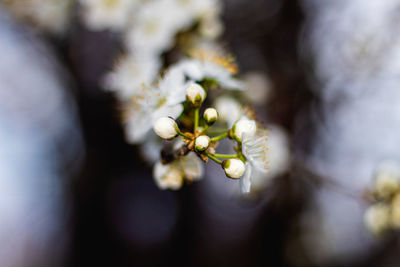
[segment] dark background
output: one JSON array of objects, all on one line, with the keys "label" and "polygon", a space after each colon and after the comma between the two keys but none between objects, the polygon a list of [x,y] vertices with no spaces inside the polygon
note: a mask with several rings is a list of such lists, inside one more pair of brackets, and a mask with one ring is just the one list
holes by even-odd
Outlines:
[{"label": "dark background", "polygon": [[[277,266],[314,266],[302,244],[295,242],[300,233],[299,218],[310,203],[314,192],[321,184],[317,181],[303,179],[302,170],[294,163],[291,170],[272,184],[260,198],[244,203],[235,202],[223,208],[226,202],[222,202],[219,211],[222,215],[234,205],[228,220],[214,224],[213,214],[203,207],[214,203],[203,200],[203,189],[199,183],[184,187],[178,192],[160,191],[153,183],[151,169],[140,157],[136,147],[126,143],[120,122],[119,107],[113,95],[100,88],[99,83],[105,73],[111,70],[115,58],[122,50],[118,34],[107,32],[90,32],[76,19],[65,39],[47,39],[56,49],[60,59],[71,72],[75,85],[72,90],[78,104],[80,120],[86,147],[86,156],[82,171],[69,184],[67,190],[71,202],[70,243],[65,266]],[[267,73],[274,86],[274,95],[267,105],[268,121],[281,125],[294,136],[297,115],[320,101],[308,87],[307,82],[311,62],[299,56],[298,42],[302,33],[305,17],[298,1],[293,0],[279,1],[265,0],[243,1],[226,1],[224,12],[225,31],[223,42],[237,58],[241,71],[257,70]],[[397,266],[399,246],[395,236],[388,239],[381,248],[352,262],[350,266]],[[244,236],[240,234],[241,228],[236,226],[249,209],[254,214]],[[296,145],[308,150],[312,138],[312,123],[309,123],[309,138],[297,141]],[[214,232],[229,231],[230,237],[222,235],[216,238]],[[333,261],[320,266],[340,266],[339,262]]]}]

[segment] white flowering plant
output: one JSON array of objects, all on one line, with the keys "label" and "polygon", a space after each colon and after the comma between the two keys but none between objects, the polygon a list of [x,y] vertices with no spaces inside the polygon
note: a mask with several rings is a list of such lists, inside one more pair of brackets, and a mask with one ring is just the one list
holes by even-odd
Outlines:
[{"label": "white flowering plant", "polygon": [[[181,186],[185,180],[192,182],[194,177],[186,177],[185,172],[185,167],[179,164],[180,168],[173,167],[189,154],[195,154],[204,162],[213,161],[221,166],[227,177],[234,179],[241,179],[241,191],[247,194],[250,190],[251,176],[252,172],[268,172],[267,151],[267,135],[266,130],[259,126],[256,121],[246,116],[241,117],[232,127],[227,127],[221,131],[219,135],[212,135],[212,128],[214,123],[219,120],[217,110],[211,106],[204,109],[208,91],[212,89],[208,80],[190,81],[186,87],[185,95],[186,97],[182,105],[185,107],[182,113],[176,120],[171,117],[163,116],[155,120],[153,124],[153,131],[161,138],[167,140],[181,139],[182,141],[179,147],[165,151],[160,160],[156,165],[156,169],[160,169],[160,163],[168,166],[164,172],[154,171],[156,181],[164,181],[163,188],[178,189],[177,180]],[[225,154],[217,153],[216,149],[220,140],[229,139],[233,141],[235,154]],[[171,181],[170,186],[165,185],[167,180]]]},{"label": "white flowering plant", "polygon": [[[233,59],[216,41],[224,29],[220,17],[222,3],[217,0],[196,0],[184,1],[174,0],[132,1],[122,0],[104,1],[80,0],[83,18],[89,28],[96,31],[105,29],[120,32],[123,40],[124,54],[120,56],[114,69],[104,79],[105,88],[113,92],[123,107],[123,121],[127,141],[132,144],[139,144],[146,160],[154,166],[153,176],[157,185],[162,189],[178,190],[185,182],[192,182],[200,179],[203,175],[203,162],[211,160],[221,165],[227,177],[241,180],[241,190],[249,193],[251,176],[267,172],[267,144],[266,132],[254,120],[255,116],[232,96],[243,91],[245,84],[236,77],[238,69]],[[234,144],[234,154],[222,154],[215,151],[221,139],[231,139]],[[172,60],[167,57],[172,50],[174,55]]]}]

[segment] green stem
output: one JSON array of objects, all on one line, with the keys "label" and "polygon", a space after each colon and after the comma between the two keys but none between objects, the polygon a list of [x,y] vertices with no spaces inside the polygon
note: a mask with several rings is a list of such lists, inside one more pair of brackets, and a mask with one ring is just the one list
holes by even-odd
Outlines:
[{"label": "green stem", "polygon": [[211,142],[213,142],[218,141],[227,137],[228,137],[228,132],[226,132],[218,136],[211,138]]},{"label": "green stem", "polygon": [[216,132],[214,133],[219,132],[225,132],[228,130],[224,127],[218,127],[214,126],[208,130],[210,131],[208,132]]},{"label": "green stem", "polygon": [[222,161],[216,158],[216,156],[215,158],[213,154],[207,153],[206,152],[207,157],[208,157],[212,160],[219,164],[222,164]]},{"label": "green stem", "polygon": [[196,108],[194,111],[194,133],[195,133],[198,127],[199,123],[199,108]]},{"label": "green stem", "polygon": [[240,157],[236,154],[214,154],[212,155],[218,158],[223,158],[227,159],[232,158],[236,158]]},{"label": "green stem", "polygon": [[203,134],[209,127],[209,125],[206,125],[203,130],[199,133],[199,135]]},{"label": "green stem", "polygon": [[191,137],[181,132],[178,126],[176,125],[175,124],[175,128],[179,135],[187,139],[191,139]]},{"label": "green stem", "polygon": [[191,137],[179,131],[178,134],[183,137],[187,139],[193,139]]}]

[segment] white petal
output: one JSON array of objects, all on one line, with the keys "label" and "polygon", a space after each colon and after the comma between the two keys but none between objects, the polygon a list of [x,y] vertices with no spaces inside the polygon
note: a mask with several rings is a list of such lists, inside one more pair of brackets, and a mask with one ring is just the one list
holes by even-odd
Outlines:
[{"label": "white petal", "polygon": [[125,126],[125,135],[128,142],[133,144],[137,144],[142,142],[146,139],[146,135],[148,134],[152,127],[151,118],[149,113],[145,112],[136,112],[132,114],[130,118],[127,122]]},{"label": "white petal", "polygon": [[251,184],[252,166],[248,163],[246,163],[246,168],[245,172],[243,176],[240,180],[240,188],[242,193],[248,193],[250,192]]},{"label": "white petal", "polygon": [[199,81],[203,79],[204,77],[204,72],[202,68],[201,67],[201,63],[195,60],[183,60],[179,65],[181,69],[182,67],[183,72],[191,79],[197,81]]},{"label": "white petal", "polygon": [[146,161],[147,162],[151,164],[153,164],[158,160],[160,159],[160,152],[163,146],[162,145],[162,139],[159,138],[154,132],[150,131],[149,134],[150,136],[146,138],[146,141],[140,146],[140,150],[141,154]]},{"label": "white petal", "polygon": [[184,74],[180,68],[172,67],[168,71],[160,81],[159,89],[161,94],[167,98],[167,105],[174,105],[185,101],[185,94],[187,85],[186,83]]},{"label": "white petal", "polygon": [[185,178],[190,180],[197,181],[203,178],[204,170],[204,165],[202,161],[193,153],[191,153],[186,156],[182,158],[178,161],[179,166],[183,171],[185,175]]},{"label": "white petal", "polygon": [[153,178],[156,183],[157,186],[161,189],[166,189],[177,190],[181,188],[183,184],[183,175],[182,171],[177,168],[172,164],[162,164],[159,160],[155,165],[153,169]]},{"label": "white petal", "polygon": [[158,118],[165,117],[171,117],[175,119],[178,118],[183,111],[183,106],[182,104],[178,104],[176,105],[170,106],[164,105],[161,107],[155,110],[152,114],[152,119],[147,121],[147,124],[151,124],[155,122]]},{"label": "white petal", "polygon": [[245,89],[245,84],[241,81],[240,80],[229,77],[228,77],[224,79],[220,79],[220,83],[222,88],[232,90],[239,90],[241,91]]},{"label": "white petal", "polygon": [[162,179],[167,172],[170,166],[167,164],[163,164],[159,161],[154,165],[153,170],[153,177],[155,181],[159,187],[163,186]]},{"label": "white petal", "polygon": [[120,59],[117,64],[114,70],[105,77],[104,82],[104,87],[108,90],[115,91],[118,97],[124,100],[128,99],[133,96],[140,93],[142,88],[143,84],[150,85],[154,81],[159,69],[160,65],[159,59],[156,57],[149,57],[127,56]]}]

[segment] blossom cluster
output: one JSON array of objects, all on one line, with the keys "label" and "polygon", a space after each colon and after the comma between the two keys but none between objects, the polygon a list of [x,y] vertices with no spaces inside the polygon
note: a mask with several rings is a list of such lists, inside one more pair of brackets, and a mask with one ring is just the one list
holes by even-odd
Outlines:
[{"label": "blossom cluster", "polygon": [[190,48],[212,41],[220,35],[223,27],[219,17],[221,6],[218,0],[154,0],[150,1],[134,0],[79,0],[83,8],[82,17],[91,30],[111,30],[121,32],[125,53],[120,57],[113,72],[108,75],[105,82],[105,87],[114,92],[120,99],[125,100],[131,97],[141,90],[143,84],[150,84],[154,82],[160,71],[165,65],[162,59],[163,53],[179,46],[181,52],[185,52]]},{"label": "blossom cluster", "polygon": [[400,165],[392,161],[385,161],[379,165],[378,169],[375,176],[375,181],[372,192],[374,203],[370,206],[368,208],[365,213],[364,220],[367,228],[374,234],[379,235],[391,230],[400,230]]},{"label": "blossom cluster", "polygon": [[[268,172],[267,131],[255,119],[254,111],[238,101],[247,85],[237,77],[238,69],[233,57],[216,42],[223,29],[220,14],[222,6],[219,0],[153,0],[149,1],[133,0],[80,0],[83,19],[91,30],[107,30],[118,31],[122,36],[124,52],[117,61],[114,69],[106,76],[104,85],[106,89],[114,92],[122,107],[123,113],[122,118],[125,129],[126,140],[132,144],[138,144],[145,159],[153,165],[153,174],[156,184],[162,189],[180,189],[184,183],[191,183],[202,178],[204,171],[204,162],[213,161],[221,166],[227,177],[240,180],[241,191],[246,193],[250,191],[251,179],[263,176]],[[222,139],[229,139],[233,145],[229,149],[235,153],[227,154],[216,153],[216,148]]]}]

